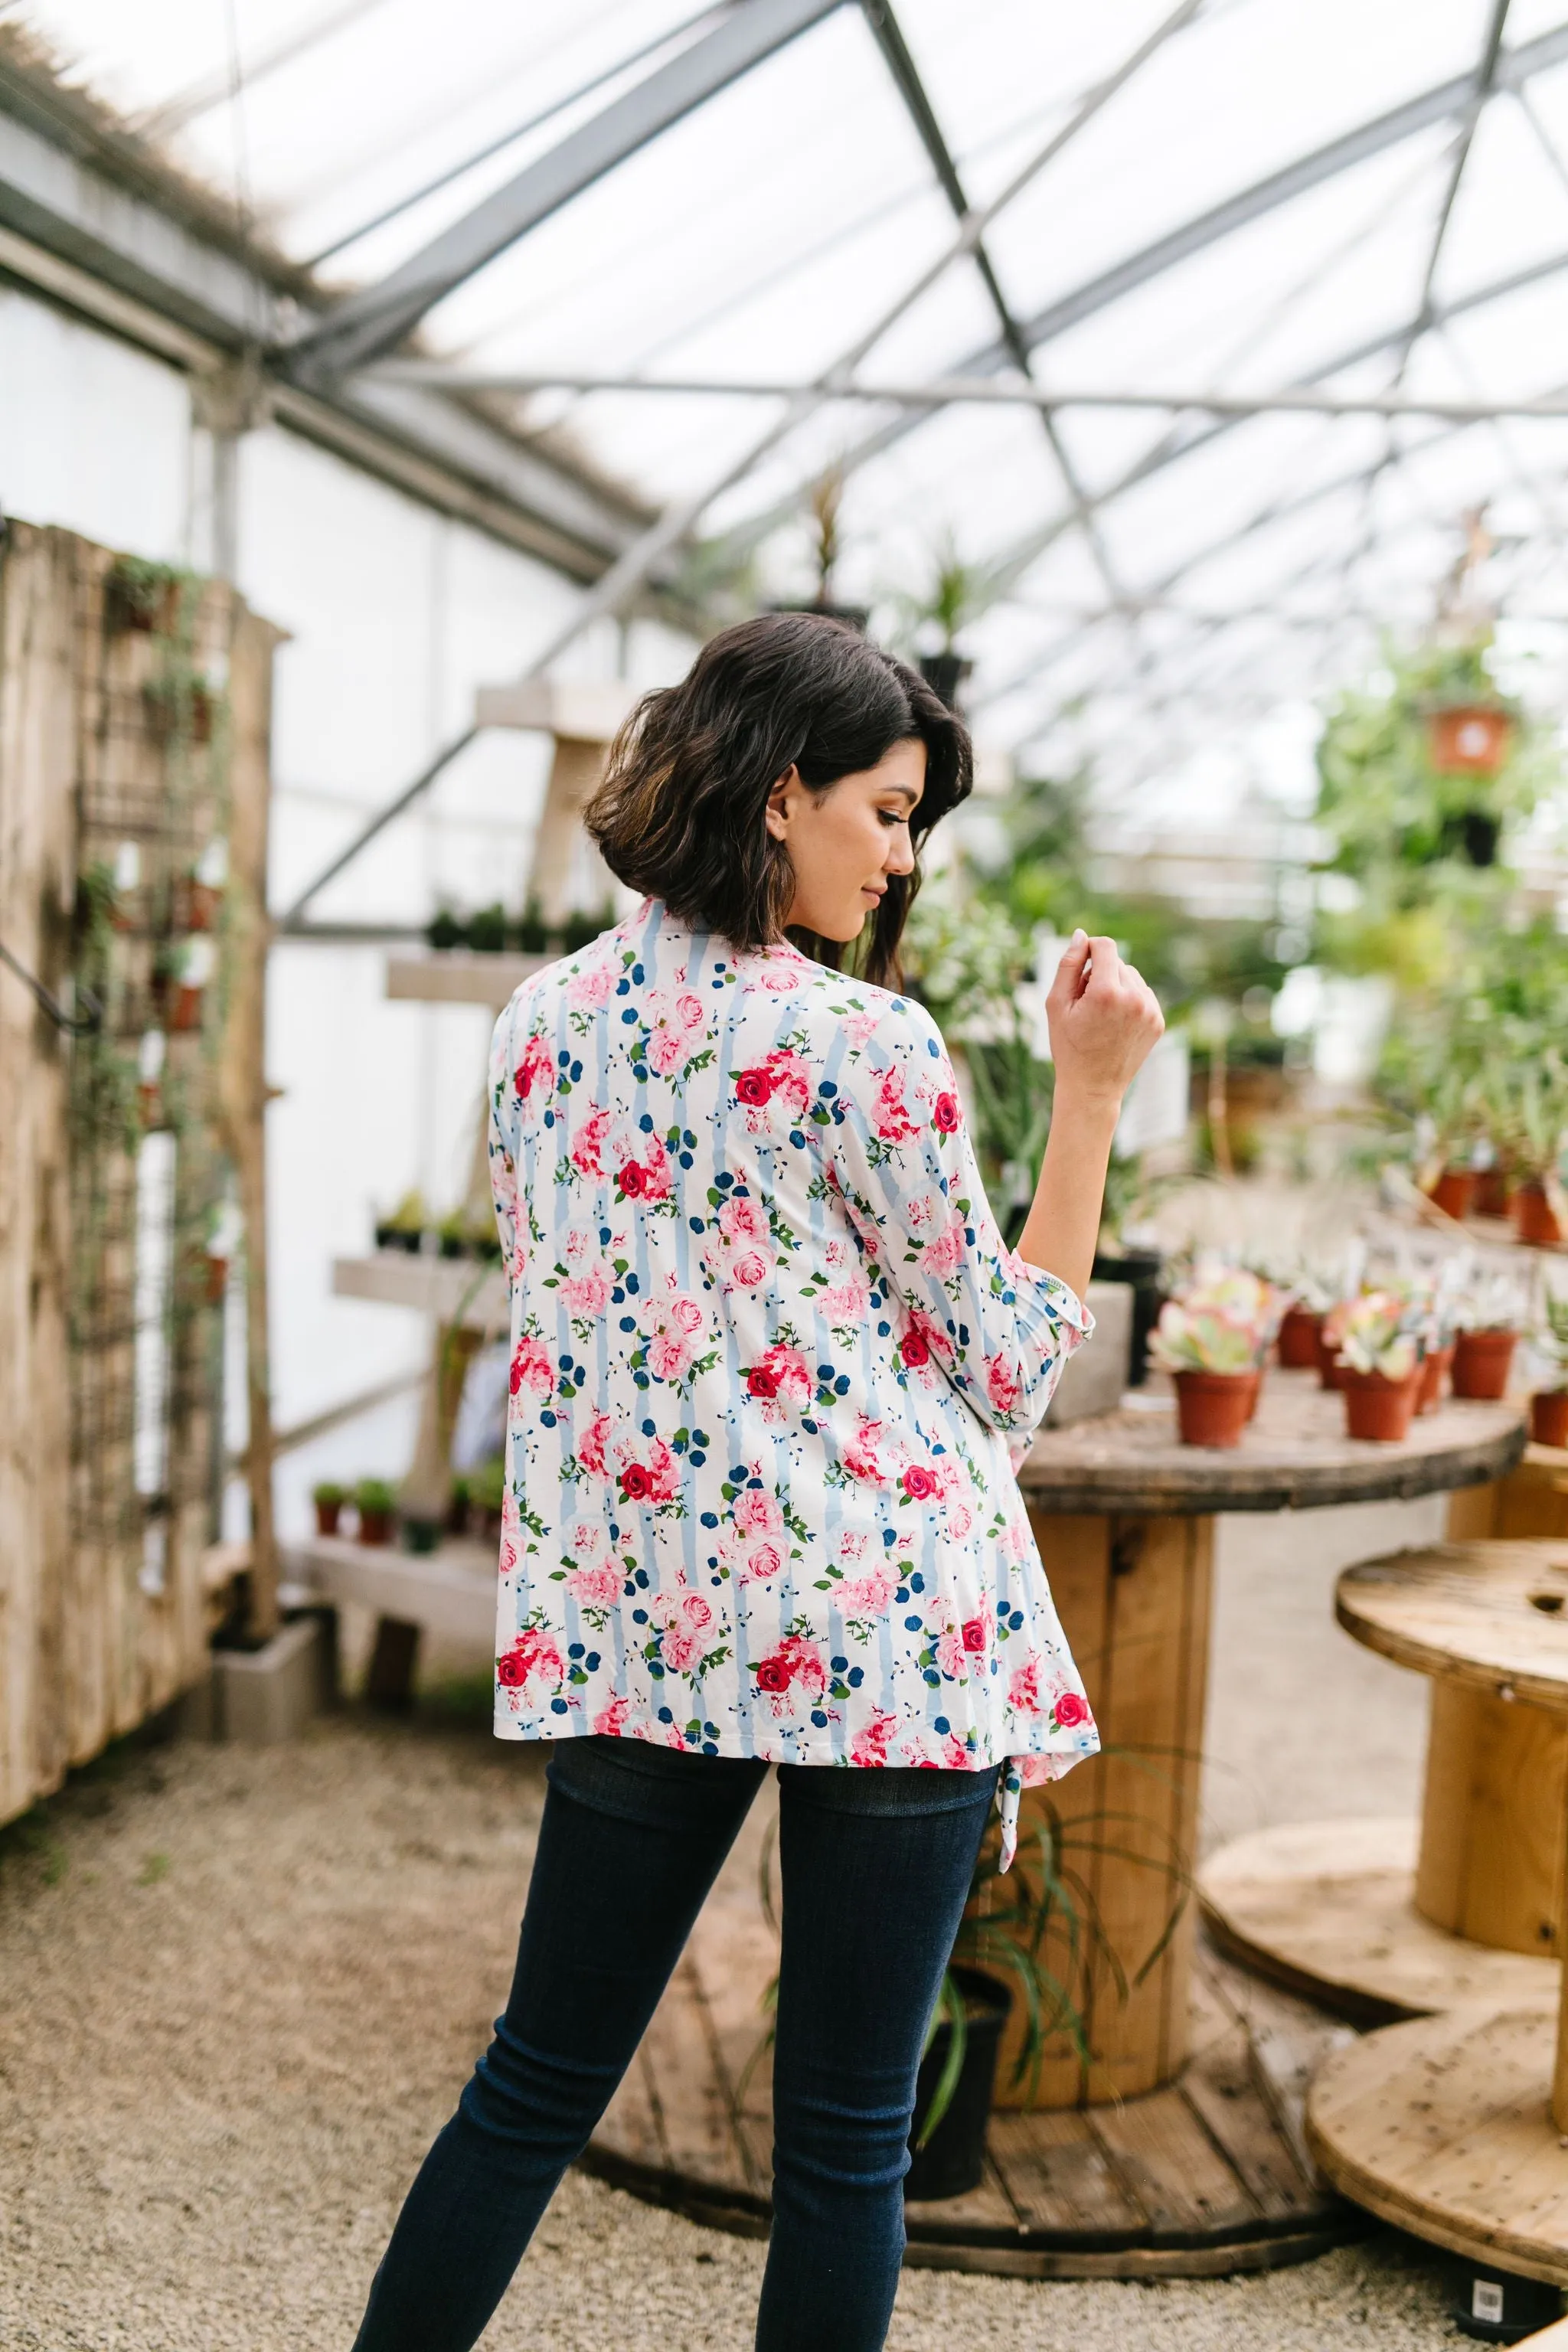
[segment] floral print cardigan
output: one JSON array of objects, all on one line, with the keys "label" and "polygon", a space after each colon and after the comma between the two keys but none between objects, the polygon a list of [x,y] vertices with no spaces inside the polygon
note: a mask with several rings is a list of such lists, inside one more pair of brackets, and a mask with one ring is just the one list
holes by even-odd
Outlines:
[{"label": "floral print cardigan", "polygon": [[1010,1860],[1020,1780],[1056,1777],[1099,1745],[1081,1682],[1066,1646],[1013,1471],[1090,1318],[1066,1285],[1006,1251],[986,1202],[940,1034],[917,1003],[826,970],[786,944],[743,954],[648,902],[627,921],[523,984],[496,1026],[489,1080],[491,1171],[510,1297],[510,1376],[498,1613],[497,1733],[516,1739],[616,1734],[696,1752],[816,1765],[979,1769],[1003,1762],[1003,1842]]}]

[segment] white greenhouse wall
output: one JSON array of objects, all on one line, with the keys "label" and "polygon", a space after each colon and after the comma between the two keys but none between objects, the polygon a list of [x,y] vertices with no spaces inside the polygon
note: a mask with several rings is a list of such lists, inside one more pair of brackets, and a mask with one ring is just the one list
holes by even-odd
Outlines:
[{"label": "white greenhouse wall", "polygon": [[[475,687],[515,676],[568,619],[580,592],[563,577],[279,428],[261,428],[241,444],[237,513],[237,583],[251,606],[289,633],[277,655],[273,759],[272,906],[281,909],[383,803],[468,722]],[[439,1210],[462,1195],[482,1093],[489,1017],[482,1009],[387,1003],[382,947],[281,942],[270,959],[268,1078],[281,1090],[268,1117],[274,1421],[283,1430],[426,1360],[430,1336],[417,1315],[332,1297],[331,1260],[369,1248],[374,1213],[416,1184]],[[152,558],[203,564],[211,560],[210,444],[192,424],[189,386],[180,373],[26,295],[0,289],[0,507]],[[550,752],[543,738],[490,733],[469,747],[410,816],[398,822],[310,908],[315,919],[421,925],[439,903],[518,907]],[[321,1475],[401,1475],[413,1441],[412,1399],[354,1422],[279,1460],[277,1495],[283,1532],[304,1530],[310,1485]],[[693,649],[668,631],[601,623],[559,665],[573,675],[627,674],[648,685],[679,676]]]}]

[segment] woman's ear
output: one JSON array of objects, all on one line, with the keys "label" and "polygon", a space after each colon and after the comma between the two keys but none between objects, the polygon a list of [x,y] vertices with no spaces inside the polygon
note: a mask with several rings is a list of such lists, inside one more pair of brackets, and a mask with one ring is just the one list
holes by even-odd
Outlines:
[{"label": "woman's ear", "polygon": [[802,788],[797,767],[793,763],[772,789],[766,806],[766,827],[772,838],[782,842],[786,839],[795,807]]}]

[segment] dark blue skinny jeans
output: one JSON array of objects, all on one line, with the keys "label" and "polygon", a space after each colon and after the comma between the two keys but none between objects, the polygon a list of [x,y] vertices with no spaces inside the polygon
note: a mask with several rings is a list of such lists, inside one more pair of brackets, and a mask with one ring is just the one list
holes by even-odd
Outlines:
[{"label": "dark blue skinny jeans", "polygon": [[[496,2307],[563,2171],[582,2151],[627,2066],[767,1768],[754,1761],[696,1757],[631,1741],[587,1737],[556,1746],[510,2000],[491,2042],[416,2178],[374,2281],[354,2352],[469,2352]],[[904,2242],[902,2185],[921,2048],[965,1899],[995,1780],[993,1772],[783,1767],[779,1769],[783,1935],[775,2053],[773,2221],[758,2315],[757,2352],[879,2352],[891,2315]]]}]

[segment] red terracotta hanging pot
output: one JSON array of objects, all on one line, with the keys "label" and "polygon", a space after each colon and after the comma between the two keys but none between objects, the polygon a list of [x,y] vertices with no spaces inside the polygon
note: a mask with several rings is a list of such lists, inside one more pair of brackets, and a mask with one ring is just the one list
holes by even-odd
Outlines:
[{"label": "red terracotta hanging pot", "polygon": [[1495,775],[1508,755],[1513,723],[1508,712],[1494,706],[1468,704],[1457,705],[1433,712],[1428,721],[1428,749],[1433,768],[1442,775]]}]

